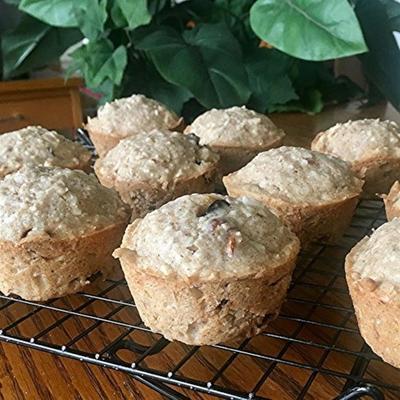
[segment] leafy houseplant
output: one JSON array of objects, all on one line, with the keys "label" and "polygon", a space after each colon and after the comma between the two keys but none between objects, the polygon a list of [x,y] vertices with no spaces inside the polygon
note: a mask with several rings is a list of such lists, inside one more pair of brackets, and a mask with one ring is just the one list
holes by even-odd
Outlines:
[{"label": "leafy houseplant", "polygon": [[397,79],[400,68],[400,52],[392,32],[400,29],[400,4],[395,0],[225,0],[196,0],[182,1],[152,0],[7,0],[24,13],[19,26],[2,37],[2,49],[4,62],[3,73],[5,77],[11,78],[59,57],[67,47],[85,38],[82,45],[73,52],[70,72],[81,71],[89,88],[104,95],[102,101],[135,93],[142,93],[159,100],[190,118],[205,108],[245,104],[261,112],[293,110],[312,112],[319,112],[325,103],[343,101],[360,94],[360,89],[344,77],[335,78],[330,64],[324,61],[352,55],[359,55],[372,86],[385,95],[396,107],[400,107],[400,86]]}]

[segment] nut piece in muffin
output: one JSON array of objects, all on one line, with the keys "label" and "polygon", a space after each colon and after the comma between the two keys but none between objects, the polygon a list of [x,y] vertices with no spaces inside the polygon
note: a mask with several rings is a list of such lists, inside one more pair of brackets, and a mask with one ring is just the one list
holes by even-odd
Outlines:
[{"label": "nut piece in muffin", "polygon": [[76,292],[88,283],[88,278],[98,272],[104,272],[115,264],[111,252],[119,245],[129,218],[127,208],[115,192],[100,185],[94,175],[88,175],[81,171],[66,169],[32,166],[23,168],[17,172],[6,176],[0,183],[0,286],[0,290],[6,294],[12,293],[30,300],[44,300]]},{"label": "nut piece in muffin", "polygon": [[213,109],[208,111],[196,118],[192,124],[185,129],[185,133],[195,133],[200,139],[200,144],[207,145],[213,150],[217,152],[221,157],[220,166],[222,176],[237,170],[244,166],[259,153],[281,145],[285,135],[283,131],[275,126],[275,125],[267,116],[248,109],[245,107],[239,107],[235,106],[227,109]]},{"label": "nut piece in muffin", "polygon": [[121,139],[143,132],[148,132],[155,129],[176,130],[182,123],[182,119],[163,105],[155,100],[146,97],[142,95],[132,95],[132,96],[115,100],[99,108],[97,116],[93,118],[89,118],[86,127],[97,151],[98,155],[102,157],[112,148],[116,146]]},{"label": "nut piece in muffin", "polygon": [[177,340],[194,345],[214,344],[236,338],[258,334],[278,314],[288,289],[299,248],[299,241],[283,224],[278,218],[262,205],[249,199],[235,199],[215,194],[194,194],[181,197],[150,213],[128,226],[120,249],[113,254],[120,259],[125,276],[141,317],[147,326],[171,340]]},{"label": "nut piece in muffin", "polygon": [[143,133],[124,139],[104,157],[97,160],[95,164],[95,172],[103,186],[115,188],[123,200],[132,208],[132,218],[140,217],[173,199],[185,194],[213,192],[215,176],[217,172],[218,156],[205,146],[200,146],[196,135],[187,135],[177,132],[155,130],[148,133]]},{"label": "nut piece in muffin", "polygon": [[378,119],[366,119],[362,120],[350,121],[343,124],[337,124],[326,131],[318,134],[313,141],[311,147],[314,150],[334,155],[350,163],[353,169],[365,182],[363,190],[363,197],[368,198],[373,198],[378,194],[387,193],[394,182],[400,178],[400,128],[395,122],[389,121],[382,121]]},{"label": "nut piece in muffin", "polygon": [[234,197],[245,196],[250,196],[267,205],[281,218],[300,239],[303,246],[317,240],[329,243],[336,242],[350,222],[361,192],[363,182],[351,170],[347,163],[335,157],[301,148],[283,146],[277,149],[272,149],[258,155],[248,164],[240,170],[222,178],[229,194]]},{"label": "nut piece in muffin", "polygon": [[31,126],[18,130],[0,135],[0,178],[17,171],[24,166],[33,165],[40,165],[50,167],[59,167],[64,168],[88,170],[90,164],[91,156],[90,152],[84,148],[81,144],[73,142],[54,131],[48,130],[39,126]]},{"label": "nut piece in muffin", "polygon": [[374,232],[370,237],[366,237],[357,244],[347,256],[345,265],[346,277],[357,318],[360,331],[362,336],[376,354],[395,367],[400,368],[400,239],[400,219],[396,218],[394,220],[383,225]]}]

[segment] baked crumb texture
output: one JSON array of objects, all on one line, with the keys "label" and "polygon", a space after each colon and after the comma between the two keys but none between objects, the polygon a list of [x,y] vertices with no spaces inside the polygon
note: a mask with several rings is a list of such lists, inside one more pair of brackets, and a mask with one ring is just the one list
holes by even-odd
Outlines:
[{"label": "baked crumb texture", "polygon": [[244,106],[242,107],[233,107],[226,109],[213,109],[206,112],[195,119],[192,124],[185,129],[185,133],[195,133],[200,139],[200,144],[207,145],[219,154],[221,158],[220,166],[221,176],[237,170],[244,166],[260,152],[267,150],[271,148],[281,146],[285,133],[274,124],[267,116],[248,109]]},{"label": "baked crumb texture", "polygon": [[400,185],[399,181],[396,181],[391,188],[389,193],[390,194],[381,196],[383,199],[385,206],[386,214],[389,221],[397,217],[400,218]]},{"label": "baked crumb texture", "polygon": [[213,344],[239,337],[256,335],[276,316],[286,295],[299,249],[299,240],[267,208],[249,199],[235,199],[214,194],[194,194],[181,197],[148,214],[141,220],[137,220],[127,228],[121,247],[113,253],[119,258],[127,281],[141,317],[147,326],[171,340],[176,340],[195,345]]},{"label": "baked crumb texture", "polygon": [[176,132],[154,130],[147,133],[145,132],[123,140],[104,157],[97,160],[95,164],[95,171],[100,181],[104,186],[113,188],[118,191],[123,201],[132,208],[132,218],[140,217],[173,199],[185,194],[197,192],[198,193],[213,192],[219,157],[207,147],[199,145],[196,137]]},{"label": "baked crumb texture", "polygon": [[24,166],[33,166],[37,165],[41,166],[88,170],[90,165],[91,153],[78,143],[71,141],[54,131],[48,130],[39,126],[29,126],[22,129],[0,135],[0,178],[17,171]]},{"label": "baked crumb texture", "polygon": [[317,240],[329,243],[334,243],[339,239],[350,222],[362,188],[363,181],[354,175],[347,163],[335,157],[301,148],[284,146],[277,149],[273,149],[259,154],[248,164],[238,171],[222,178],[229,194],[234,197],[251,196],[272,209],[300,239],[303,246]]},{"label": "baked crumb texture", "polygon": [[2,266],[0,274],[0,290],[6,294],[13,293],[30,300],[44,300],[75,292],[88,283],[88,278],[98,272],[104,272],[115,264],[110,254],[119,244],[129,217],[127,209],[114,191],[101,186],[93,175],[88,175],[81,171],[57,168],[41,167],[23,167],[19,172],[6,176],[0,183],[0,262]]},{"label": "baked crumb texture", "polygon": [[89,118],[86,127],[93,142],[99,156],[103,156],[112,148],[116,146],[121,139],[143,132],[148,132],[155,129],[159,129],[174,130],[181,126],[182,120],[174,113],[158,102],[141,95],[133,95],[127,98],[117,99],[99,108],[97,116],[93,118]]},{"label": "baked crumb texture", "polygon": [[377,229],[370,237],[366,237],[353,248],[346,258],[345,268],[347,281],[354,306],[361,334],[376,354],[380,356],[387,362],[396,367],[400,368],[400,268],[399,264],[400,254],[400,219],[396,218]]},{"label": "baked crumb texture", "polygon": [[318,134],[312,143],[311,148],[314,150],[334,155],[350,163],[355,173],[365,180],[365,184],[363,190],[363,197],[368,198],[376,198],[376,194],[381,194],[388,193],[390,188],[400,175],[400,128],[398,124],[392,121],[373,119],[362,119],[364,120],[349,121],[342,124],[337,124],[326,131]]}]

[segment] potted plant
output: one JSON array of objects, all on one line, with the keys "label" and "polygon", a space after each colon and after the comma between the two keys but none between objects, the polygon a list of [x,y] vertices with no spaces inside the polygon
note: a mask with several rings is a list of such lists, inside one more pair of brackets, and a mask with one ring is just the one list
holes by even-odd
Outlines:
[{"label": "potted plant", "polygon": [[4,51],[0,51],[0,132],[4,132],[18,129],[29,124],[37,124],[61,130],[70,131],[82,124],[82,115],[79,92],[79,88],[82,84],[80,79],[71,79],[67,81],[61,76],[56,77],[58,71],[48,69],[44,71],[38,71],[41,67],[57,66],[61,54],[82,36],[77,29],[69,33],[57,28],[52,27],[19,11],[16,6],[0,1],[0,38]]},{"label": "potted plant", "polygon": [[[393,32],[400,29],[400,4],[395,0],[337,0],[333,1],[279,0],[196,0],[182,1],[156,0],[82,0],[78,2],[71,0],[8,0],[24,14],[19,25],[3,36],[2,45],[5,79],[36,66],[38,60],[58,56],[67,46],[85,39],[73,53],[68,73],[80,71],[88,87],[102,95],[102,101],[135,93],[142,93],[161,101],[177,112],[190,119],[206,108],[244,104],[261,112],[285,111],[290,110],[317,113],[328,103],[345,101],[360,95],[383,95],[396,107],[400,107],[400,86],[398,82],[400,67],[400,51]],[[360,60],[369,83],[368,94],[345,77],[335,77],[332,63],[326,61],[356,55]]]}]

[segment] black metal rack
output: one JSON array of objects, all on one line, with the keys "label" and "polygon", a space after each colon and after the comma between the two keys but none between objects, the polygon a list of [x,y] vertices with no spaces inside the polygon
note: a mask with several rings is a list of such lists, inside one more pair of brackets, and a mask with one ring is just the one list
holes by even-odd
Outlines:
[{"label": "black metal rack", "polygon": [[121,277],[93,283],[86,291],[75,295],[40,303],[0,295],[0,340],[115,369],[125,372],[171,399],[186,399],[191,390],[226,399],[353,399],[365,396],[375,399],[400,399],[400,371],[385,363],[372,353],[360,336],[345,281],[343,267],[344,258],[350,248],[370,231],[385,222],[384,209],[381,201],[362,201],[358,207],[350,228],[337,246],[313,245],[308,251],[301,254],[287,300],[278,319],[272,322],[264,334],[240,342],[199,347],[169,342],[159,335],[151,332],[141,321],[125,282]]}]

